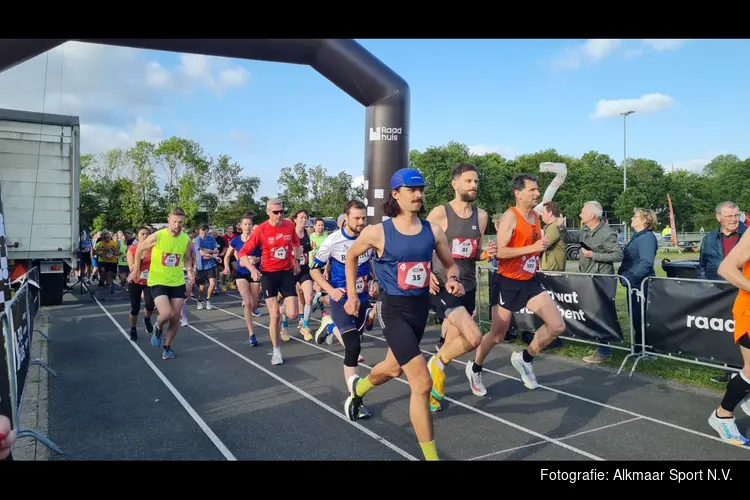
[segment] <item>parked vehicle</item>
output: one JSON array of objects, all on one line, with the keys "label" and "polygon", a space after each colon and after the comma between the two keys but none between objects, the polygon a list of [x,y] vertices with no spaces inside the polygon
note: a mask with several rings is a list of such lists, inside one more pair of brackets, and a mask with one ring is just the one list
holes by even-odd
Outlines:
[{"label": "parked vehicle", "polygon": [[79,240],[80,128],[79,117],[0,109],[0,190],[3,199],[4,221],[10,278],[21,276],[37,265],[40,271],[41,305],[61,305],[68,274],[77,267],[77,249]]}]

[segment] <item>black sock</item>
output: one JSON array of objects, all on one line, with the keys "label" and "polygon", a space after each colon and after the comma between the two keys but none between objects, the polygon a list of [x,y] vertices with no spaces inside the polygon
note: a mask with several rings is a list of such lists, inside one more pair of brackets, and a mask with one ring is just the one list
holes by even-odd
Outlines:
[{"label": "black sock", "polygon": [[745,378],[742,373],[739,373],[729,381],[724,397],[720,406],[727,411],[733,412],[738,404],[747,396],[750,391],[750,383]]},{"label": "black sock", "polygon": [[472,371],[475,373],[481,373],[482,371],[482,365],[480,365],[475,362],[472,365]]},{"label": "black sock", "polygon": [[522,353],[522,355],[524,362],[529,363],[531,363],[532,362],[534,358],[529,354],[528,349],[525,349]]}]

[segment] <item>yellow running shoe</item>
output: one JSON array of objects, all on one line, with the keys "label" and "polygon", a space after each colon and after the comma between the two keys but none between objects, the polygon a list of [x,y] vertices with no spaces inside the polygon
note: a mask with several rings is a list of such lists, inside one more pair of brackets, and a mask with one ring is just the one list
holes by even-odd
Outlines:
[{"label": "yellow running shoe", "polygon": [[428,367],[433,383],[431,394],[438,400],[443,399],[445,396],[444,389],[445,391],[445,373],[437,367],[437,356],[433,355],[428,362]]},{"label": "yellow running shoe", "polygon": [[430,404],[430,411],[433,412],[438,412],[442,410],[441,404],[431,393],[429,398]]}]

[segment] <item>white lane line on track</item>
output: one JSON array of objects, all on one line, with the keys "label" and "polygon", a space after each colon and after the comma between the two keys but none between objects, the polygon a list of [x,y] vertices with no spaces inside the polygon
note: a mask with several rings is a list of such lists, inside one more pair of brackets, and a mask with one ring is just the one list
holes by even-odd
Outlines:
[{"label": "white lane line on track", "polygon": [[[566,449],[596,461],[605,461],[605,459],[592,454],[563,442],[514,423],[492,414],[445,396],[445,400],[503,424],[525,433],[529,434],[538,438]],[[303,344],[343,359],[343,355],[331,351],[315,344],[291,336],[290,338]],[[244,317],[223,308],[214,305],[213,307],[218,310],[244,320]],[[372,367],[361,362],[359,365],[372,371]],[[395,380],[408,385],[408,381],[401,378],[396,378]],[[268,329],[266,325],[254,322],[254,326],[259,326],[263,328]],[[343,418],[347,418],[342,415]]]},{"label": "white lane line on track", "polygon": [[[261,371],[303,396],[317,405],[353,426],[367,435],[410,461],[418,461],[418,459],[404,450],[379,435],[356,422],[351,420],[340,411],[336,410],[288,381],[265,368],[223,343],[208,335],[192,325],[188,324],[187,326],[199,334]],[[218,307],[214,306],[218,310],[228,312]]]},{"label": "white lane line on track", "polygon": [[[607,429],[635,421],[640,420],[640,417],[636,417],[627,420],[579,432],[559,438],[562,441],[574,438],[583,435]],[[497,451],[468,459],[467,461],[474,461],[501,454],[545,444],[545,441],[539,441],[537,442],[531,443]]]},{"label": "white lane line on track", "polygon": [[[619,407],[597,401],[572,393],[540,384],[537,387],[545,390],[604,408],[619,412],[657,424],[722,443],[731,446],[735,447],[737,446],[725,442],[715,435],[711,435],[686,427]],[[490,373],[508,379],[522,383],[521,378],[489,369],[483,367],[483,373]],[[371,334],[365,333],[366,336],[380,341],[385,343],[385,339]],[[466,362],[454,358],[451,363],[457,363],[461,365],[466,365]],[[433,355],[434,352],[421,349],[424,354]],[[312,321],[321,322],[316,318],[311,318]],[[747,446],[742,449],[750,450]],[[231,296],[236,297],[238,296],[226,293]]]},{"label": "white lane line on track", "polygon": [[130,340],[130,336],[93,294],[94,299],[101,309],[138,353],[179,402],[225,458],[229,461],[237,461],[237,459],[207,424],[198,414],[166,377],[146,355],[139,346]]}]

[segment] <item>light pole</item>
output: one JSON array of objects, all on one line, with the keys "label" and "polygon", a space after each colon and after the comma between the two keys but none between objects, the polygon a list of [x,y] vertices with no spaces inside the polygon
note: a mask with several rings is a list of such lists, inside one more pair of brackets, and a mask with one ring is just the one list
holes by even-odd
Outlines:
[{"label": "light pole", "polygon": [[[625,192],[627,188],[627,117],[635,112],[634,110],[630,110],[619,114],[623,117],[623,186],[623,192]],[[627,223],[625,223],[626,242],[629,241],[630,233],[630,225]]]},{"label": "light pole", "polygon": [[627,190],[627,117],[636,112],[633,110],[628,111],[620,113],[624,120],[623,123],[623,191]]}]

